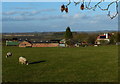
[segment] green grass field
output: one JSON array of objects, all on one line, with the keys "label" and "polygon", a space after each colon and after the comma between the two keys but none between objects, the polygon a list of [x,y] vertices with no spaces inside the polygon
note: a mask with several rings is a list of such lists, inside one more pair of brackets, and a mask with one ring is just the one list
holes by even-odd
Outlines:
[{"label": "green grass field", "polygon": [[[3,64],[3,82],[117,82],[118,80],[118,47],[116,46],[106,46],[94,47],[90,46],[92,47],[85,47],[87,48],[82,47],[76,48],[29,48],[9,47],[3,47],[3,52],[2,50],[3,58],[2,56]],[[25,56],[31,64],[27,65],[23,65],[18,63],[18,60],[19,56]],[[6,59],[5,56],[8,51],[9,53],[9,51],[13,53],[13,56]]]}]

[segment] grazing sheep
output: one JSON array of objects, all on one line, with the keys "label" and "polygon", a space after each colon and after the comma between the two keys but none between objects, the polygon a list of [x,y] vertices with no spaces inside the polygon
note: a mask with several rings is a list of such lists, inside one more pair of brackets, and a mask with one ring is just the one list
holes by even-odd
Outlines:
[{"label": "grazing sheep", "polygon": [[28,61],[25,59],[27,58],[25,58],[21,56],[20,58],[19,56],[19,63],[28,65]]},{"label": "grazing sheep", "polygon": [[96,47],[99,45],[94,45]]},{"label": "grazing sheep", "polygon": [[12,53],[10,52],[8,52],[6,56],[7,59],[9,56],[12,56]]}]

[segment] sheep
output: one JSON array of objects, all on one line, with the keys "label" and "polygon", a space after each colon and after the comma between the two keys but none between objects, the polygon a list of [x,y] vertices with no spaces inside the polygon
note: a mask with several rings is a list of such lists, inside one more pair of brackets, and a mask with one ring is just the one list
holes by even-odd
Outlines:
[{"label": "sheep", "polygon": [[10,52],[8,52],[6,56],[7,59],[9,56],[12,56],[12,53]]},{"label": "sheep", "polygon": [[21,56],[20,58],[19,56],[19,63],[28,65],[28,61],[25,59],[27,58],[25,58]]},{"label": "sheep", "polygon": [[99,45],[94,45],[96,47]]}]

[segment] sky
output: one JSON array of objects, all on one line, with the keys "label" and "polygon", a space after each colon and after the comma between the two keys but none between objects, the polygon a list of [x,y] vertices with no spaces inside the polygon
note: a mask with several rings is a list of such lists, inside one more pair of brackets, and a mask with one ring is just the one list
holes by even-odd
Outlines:
[{"label": "sky", "polygon": [[[68,26],[70,27],[72,31],[92,31],[111,30],[118,30],[118,16],[115,18],[111,20],[107,15],[108,12],[106,11],[102,11],[98,9],[95,10],[97,11],[89,10],[80,10],[80,5],[74,6],[74,4],[73,3],[68,6],[69,10],[69,13],[61,12],[60,10],[60,6],[64,4],[66,4],[66,2],[2,2],[2,31],[3,33],[24,32],[58,32],[65,31]],[[114,14],[115,10],[115,4],[111,5],[110,9]],[[103,3],[105,4],[101,4],[102,7],[106,8],[106,6],[110,3],[108,2]],[[96,3],[92,3],[93,5]]]}]

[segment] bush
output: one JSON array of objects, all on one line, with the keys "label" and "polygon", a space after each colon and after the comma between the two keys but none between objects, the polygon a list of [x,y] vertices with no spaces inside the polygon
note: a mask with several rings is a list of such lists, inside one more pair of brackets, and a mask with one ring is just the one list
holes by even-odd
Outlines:
[{"label": "bush", "polygon": [[66,44],[69,46],[74,46],[74,41],[70,39],[66,41]]},{"label": "bush", "polygon": [[105,40],[101,40],[100,43],[101,45],[105,45],[109,44],[109,41]]}]

